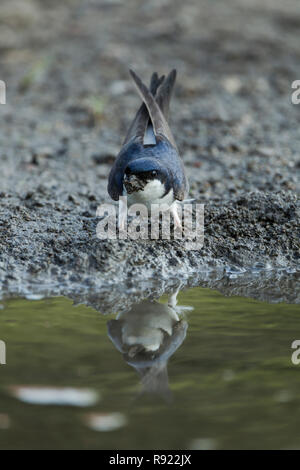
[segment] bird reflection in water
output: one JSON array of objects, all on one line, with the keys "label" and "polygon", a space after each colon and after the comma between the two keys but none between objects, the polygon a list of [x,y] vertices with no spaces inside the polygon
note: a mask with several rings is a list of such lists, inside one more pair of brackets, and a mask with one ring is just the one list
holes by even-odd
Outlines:
[{"label": "bird reflection in water", "polygon": [[171,393],[169,387],[167,365],[169,359],[181,345],[185,338],[188,325],[183,317],[186,310],[192,310],[192,307],[180,306],[177,305],[177,297],[178,291],[169,296],[168,303],[164,304],[157,301],[144,300],[132,307],[129,311],[118,314],[117,318],[108,322],[108,334],[114,345],[123,355],[124,360],[130,365],[135,368],[140,376],[142,385],[142,393],[146,393],[158,394],[162,396],[168,401],[171,397]]}]

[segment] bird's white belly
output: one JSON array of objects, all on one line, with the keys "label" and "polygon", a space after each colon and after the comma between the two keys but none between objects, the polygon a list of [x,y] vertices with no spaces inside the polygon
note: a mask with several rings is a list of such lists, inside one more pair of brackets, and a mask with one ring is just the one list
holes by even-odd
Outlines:
[{"label": "bird's white belly", "polygon": [[171,206],[174,201],[173,190],[172,188],[166,195],[164,195],[165,189],[163,185],[160,180],[153,180],[146,184],[143,190],[137,191],[131,194],[126,194],[126,189],[124,193],[127,197],[128,206],[131,206],[133,204],[143,204],[149,209],[151,208],[151,204],[166,205]]}]

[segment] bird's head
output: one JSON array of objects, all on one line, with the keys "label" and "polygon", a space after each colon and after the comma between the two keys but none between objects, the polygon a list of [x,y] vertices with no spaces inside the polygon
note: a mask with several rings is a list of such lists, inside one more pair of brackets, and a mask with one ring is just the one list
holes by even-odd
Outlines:
[{"label": "bird's head", "polygon": [[158,160],[154,159],[144,158],[139,159],[129,163],[125,170],[124,179],[124,185],[128,194],[138,191],[143,191],[148,184],[152,182],[156,182],[164,188],[164,193],[168,188],[168,172],[166,168],[162,166]]}]

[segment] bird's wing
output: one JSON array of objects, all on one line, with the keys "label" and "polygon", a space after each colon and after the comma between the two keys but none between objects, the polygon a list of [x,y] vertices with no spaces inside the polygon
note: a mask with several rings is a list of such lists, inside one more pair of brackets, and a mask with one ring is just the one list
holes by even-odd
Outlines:
[{"label": "bird's wing", "polygon": [[122,334],[122,327],[124,323],[122,320],[119,320],[113,319],[109,321],[108,320],[107,327],[108,331],[108,335],[111,340],[117,349],[122,353],[125,351],[123,351]]},{"label": "bird's wing", "polygon": [[168,124],[159,105],[156,101],[153,95],[150,91],[137,75],[130,69],[130,73],[135,83],[137,90],[145,105],[148,111],[152,124],[155,136],[160,137],[166,138],[171,144],[176,149],[176,144]]},{"label": "bird's wing", "polygon": [[[125,139],[122,145],[126,145],[131,139],[133,137],[143,141],[146,130],[148,126],[149,118],[149,114],[146,106],[143,102],[138,111],[128,131]],[[163,82],[165,77],[163,74],[160,78],[156,72],[152,74],[150,85],[150,90],[153,96],[155,96],[158,89]]]},{"label": "bird's wing", "polygon": [[180,160],[177,167],[173,172],[173,185],[172,185],[174,193],[174,196],[176,200],[183,201],[187,194],[189,190],[189,187],[184,168],[182,161]]},{"label": "bird's wing", "polygon": [[109,177],[108,185],[107,189],[109,194],[113,200],[119,200],[119,198],[123,193],[123,179],[124,171],[123,167],[121,167],[117,165],[118,161],[117,159],[116,162],[110,172]]}]

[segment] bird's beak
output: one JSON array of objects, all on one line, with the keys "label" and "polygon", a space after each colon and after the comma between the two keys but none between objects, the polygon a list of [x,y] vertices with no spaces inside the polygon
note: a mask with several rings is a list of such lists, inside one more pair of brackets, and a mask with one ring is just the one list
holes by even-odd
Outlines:
[{"label": "bird's beak", "polygon": [[146,350],[144,348],[142,345],[135,345],[130,347],[127,353],[129,358],[135,358],[140,353]]}]

